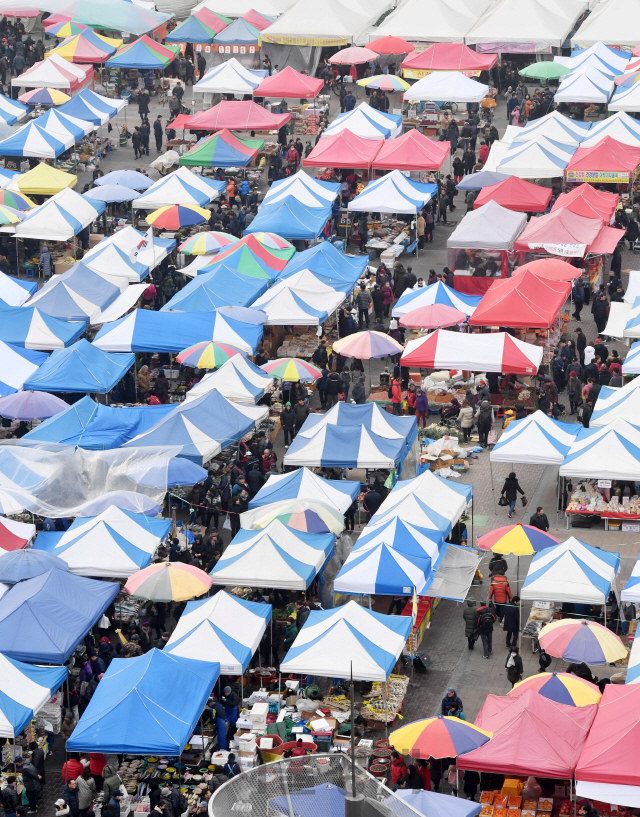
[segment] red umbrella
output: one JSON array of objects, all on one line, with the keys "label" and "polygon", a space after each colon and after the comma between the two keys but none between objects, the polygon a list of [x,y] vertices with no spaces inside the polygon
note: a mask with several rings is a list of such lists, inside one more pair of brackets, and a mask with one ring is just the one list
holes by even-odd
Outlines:
[{"label": "red umbrella", "polygon": [[365,63],[376,60],[380,54],[367,48],[361,47],[349,47],[339,51],[328,59],[330,63],[336,65],[356,65]]},{"label": "red umbrella", "polygon": [[401,326],[411,328],[417,328],[434,329],[440,327],[446,327],[461,323],[466,320],[466,315],[461,311],[451,306],[443,304],[431,304],[412,310],[401,317],[399,322]]},{"label": "red umbrella", "polygon": [[382,55],[400,55],[407,54],[413,51],[415,46],[401,38],[392,36],[386,36],[373,40],[368,44],[368,48]]}]

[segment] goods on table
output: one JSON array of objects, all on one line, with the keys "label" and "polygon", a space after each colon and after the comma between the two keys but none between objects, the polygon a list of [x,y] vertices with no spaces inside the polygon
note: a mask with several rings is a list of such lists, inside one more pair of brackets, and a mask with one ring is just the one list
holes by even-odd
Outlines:
[{"label": "goods on table", "polygon": [[[370,694],[365,697],[366,702],[361,708],[361,713],[364,719],[370,722],[393,723],[402,706],[409,682],[409,677],[391,674],[385,685],[380,682],[373,683]],[[384,692],[386,686],[386,702]]]},{"label": "goods on table", "polygon": [[315,351],[318,347],[318,338],[315,333],[309,332],[309,333],[298,335],[287,335],[277,352],[277,358],[288,357],[310,359]]},{"label": "goods on table", "polygon": [[576,486],[568,502],[567,511],[575,513],[584,512],[601,514],[606,513],[618,515],[640,515],[640,496],[636,495],[628,497],[620,495],[620,490],[597,487],[597,480],[581,480]]}]

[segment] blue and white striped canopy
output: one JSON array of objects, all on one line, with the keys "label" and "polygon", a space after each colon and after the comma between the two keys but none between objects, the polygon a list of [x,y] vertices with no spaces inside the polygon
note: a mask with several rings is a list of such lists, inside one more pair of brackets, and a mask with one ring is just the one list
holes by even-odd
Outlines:
[{"label": "blue and white striped canopy", "polygon": [[0,94],[0,118],[5,121],[8,125],[13,125],[25,118],[29,110],[28,106],[16,100],[11,99],[4,95]]},{"label": "blue and white striped canopy", "polygon": [[34,307],[12,307],[0,305],[0,340],[18,347],[29,349],[45,351],[65,348],[79,338],[86,329],[86,321],[78,322],[71,322],[52,317]]},{"label": "blue and white striped canopy", "polygon": [[360,482],[348,480],[330,480],[322,478],[309,469],[304,467],[286,474],[269,476],[268,481],[249,502],[249,509],[260,507],[283,500],[299,499],[316,500],[327,503],[343,513],[347,510],[360,493],[361,487]]},{"label": "blue and white striped canopy", "polygon": [[54,692],[61,687],[68,674],[66,667],[41,667],[24,663],[0,654],[0,738],[14,738],[19,735],[37,713],[48,701]]},{"label": "blue and white striped canopy", "polygon": [[579,425],[561,422],[549,417],[540,410],[520,420],[513,420],[490,453],[491,462],[545,464],[561,465],[580,428]]},{"label": "blue and white striped canopy", "polygon": [[323,677],[348,678],[352,675],[355,680],[385,681],[391,673],[404,647],[412,626],[411,617],[382,615],[363,608],[354,601],[334,609],[321,611],[312,611],[281,665],[281,672],[309,674]]},{"label": "blue and white striped canopy", "polygon": [[437,568],[445,549],[441,547],[445,536],[441,530],[420,527],[405,521],[398,516],[391,516],[388,520],[379,525],[365,527],[354,545],[352,553],[363,550],[369,550],[383,543],[408,555],[419,558],[430,558],[433,568]]},{"label": "blue and white striped canopy", "polygon": [[434,304],[443,304],[458,309],[468,316],[472,315],[481,300],[480,296],[471,296],[460,293],[439,281],[429,286],[405,290],[394,306],[392,313],[394,317],[400,317],[412,310]]},{"label": "blue and white striped canopy", "polygon": [[[41,365],[46,362],[49,356],[43,352],[22,348],[0,341],[0,357],[2,361],[2,369],[0,373],[0,397],[4,397],[14,393],[23,387],[24,383],[37,372]],[[4,311],[0,309],[0,323]]]},{"label": "blue and white striped canopy", "polygon": [[560,476],[571,476],[579,478],[636,480],[640,461],[640,428],[620,418],[602,427],[580,429],[559,470]]},{"label": "blue and white striped canopy", "polygon": [[381,542],[370,548],[364,548],[352,551],[334,580],[334,592],[364,595],[413,595],[414,590],[420,595],[429,584],[432,572],[430,559],[417,557]]},{"label": "blue and white striped canopy", "polygon": [[188,602],[164,651],[177,656],[220,663],[221,672],[225,674],[241,675],[246,669],[263,636],[272,613],[272,605],[244,600],[221,590],[211,598]]},{"label": "blue and white striped canopy", "polygon": [[46,128],[40,125],[33,120],[0,142],[1,155],[46,158],[57,158],[74,144],[73,138],[68,143],[47,132]]}]

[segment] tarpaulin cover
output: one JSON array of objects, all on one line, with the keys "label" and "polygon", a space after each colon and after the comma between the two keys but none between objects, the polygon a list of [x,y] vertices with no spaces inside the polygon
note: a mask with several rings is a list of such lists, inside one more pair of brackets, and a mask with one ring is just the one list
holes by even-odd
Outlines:
[{"label": "tarpaulin cover", "polygon": [[640,147],[635,147],[621,143],[609,136],[604,136],[600,142],[591,147],[579,147],[567,166],[567,170],[628,172],[633,173],[640,164]]},{"label": "tarpaulin cover", "polygon": [[437,142],[425,136],[414,128],[398,138],[384,141],[372,165],[374,169],[421,170],[440,171],[450,153],[450,146],[448,142]]},{"label": "tarpaulin cover", "polygon": [[640,786],[640,775],[637,764],[631,761],[637,754],[640,743],[640,688],[637,684],[625,685],[611,685],[605,688],[596,716],[579,759],[575,773],[576,780],[596,782],[627,786]]},{"label": "tarpaulin cover", "polygon": [[[493,733],[493,738],[481,747],[458,757],[457,765],[460,769],[480,771],[493,771],[499,768],[502,774],[521,776],[533,775],[537,777],[568,779],[572,777],[582,750],[598,709],[596,704],[579,707],[556,703],[532,690],[518,697],[489,695],[475,721],[475,725]],[[611,689],[625,689],[612,686]]]},{"label": "tarpaulin cover", "polygon": [[289,121],[291,114],[273,114],[252,101],[235,101],[223,100],[212,108],[197,113],[189,119],[187,127],[194,130],[219,130],[225,128],[232,130],[245,130],[268,131],[277,130]]},{"label": "tarpaulin cover", "polygon": [[489,70],[497,63],[497,54],[482,54],[478,53],[462,43],[448,43],[442,42],[433,44],[423,51],[410,53],[402,62],[401,68],[437,71],[478,71]]},{"label": "tarpaulin cover", "polygon": [[[473,801],[431,791],[417,790],[398,790],[395,795],[404,801],[424,817],[475,817],[480,813],[481,805]],[[390,798],[386,801],[386,805],[391,805]]]},{"label": "tarpaulin cover", "polygon": [[360,493],[360,482],[345,480],[330,480],[322,478],[306,467],[302,467],[288,474],[276,475],[270,475],[266,483],[249,502],[250,509],[264,506],[277,501],[289,499],[301,499],[318,500],[332,505],[344,514]]},{"label": "tarpaulin cover", "polygon": [[256,97],[301,98],[315,98],[320,92],[324,85],[324,80],[320,78],[317,79],[301,73],[289,66],[285,66],[281,71],[268,77],[260,83],[253,93]]},{"label": "tarpaulin cover", "polygon": [[474,202],[474,209],[477,209],[489,201],[494,201],[498,204],[510,210],[528,212],[544,212],[552,196],[552,190],[519,178],[515,176],[511,177],[493,186],[483,188]]},{"label": "tarpaulin cover", "polygon": [[382,139],[363,139],[346,129],[333,136],[328,136],[321,139],[309,155],[303,159],[303,167],[322,167],[359,169],[371,166],[383,143]]},{"label": "tarpaulin cover", "polygon": [[334,610],[312,611],[282,662],[282,671],[289,673],[307,672],[322,677],[352,677],[359,680],[384,681],[389,677],[403,649],[412,625],[410,617],[384,615],[364,608],[353,600]]},{"label": "tarpaulin cover", "polygon": [[324,782],[283,796],[271,797],[268,801],[268,813],[288,817],[312,817],[316,814],[322,813],[331,817],[340,817],[345,814],[345,798],[347,794],[346,790],[333,784]]},{"label": "tarpaulin cover", "polygon": [[429,335],[409,341],[401,360],[403,366],[437,369],[463,369],[472,371],[535,374],[541,362],[544,348],[521,341],[506,333],[471,334],[454,332],[439,329]]},{"label": "tarpaulin cover", "polygon": [[52,317],[34,307],[12,307],[0,305],[0,340],[22,348],[47,351],[57,349],[61,349],[71,344],[83,334],[86,328],[86,322],[71,322]]},{"label": "tarpaulin cover", "polygon": [[597,190],[590,184],[585,183],[578,186],[569,192],[560,194],[554,203],[552,210],[565,208],[578,215],[589,218],[602,218],[608,224],[616,210],[620,195]]},{"label": "tarpaulin cover", "polygon": [[221,590],[211,598],[188,602],[166,646],[164,651],[175,656],[219,662],[222,674],[241,675],[246,669],[263,636],[272,613],[272,605],[248,601]]},{"label": "tarpaulin cover", "polygon": [[285,455],[285,465],[357,468],[397,468],[404,460],[417,433],[414,417],[397,417],[384,412],[375,404],[358,405],[339,403],[323,415],[312,414],[307,419]]},{"label": "tarpaulin cover", "polygon": [[33,524],[20,522],[16,520],[5,517],[0,517],[0,551],[9,552],[22,549],[35,535],[35,525]]},{"label": "tarpaulin cover", "polygon": [[192,43],[211,44],[216,33],[195,15],[190,15],[187,19],[182,22],[172,31],[165,36],[165,41],[179,43]]},{"label": "tarpaulin cover", "polygon": [[512,276],[517,276],[529,271],[539,277],[555,281],[570,281],[582,275],[582,269],[578,267],[573,266],[566,261],[554,256],[549,256],[528,263],[518,267],[513,271]]},{"label": "tarpaulin cover", "polygon": [[335,286],[341,286],[346,283],[354,286],[368,264],[367,258],[345,255],[328,242],[322,242],[293,256],[286,266],[278,275],[278,279],[285,279],[304,270],[308,270],[315,274],[322,276],[327,282]]},{"label": "tarpaulin cover", "polygon": [[105,351],[126,352],[178,352],[198,342],[212,340],[230,343],[238,346],[253,355],[262,337],[262,327],[224,317],[216,312],[206,313],[172,313],[138,309],[118,320],[104,324],[93,341],[94,346]]},{"label": "tarpaulin cover", "polygon": [[67,667],[44,667],[34,666],[0,655],[0,738],[14,738],[19,735],[67,678],[68,672]]},{"label": "tarpaulin cover", "polygon": [[65,272],[52,277],[50,281],[31,298],[26,306],[37,308],[44,313],[63,320],[72,321],[86,321],[95,316],[114,302],[127,287],[127,282],[120,278],[112,282],[102,275],[98,274],[80,262]]},{"label": "tarpaulin cover", "polygon": [[135,354],[107,354],[91,344],[85,339],[81,339],[69,348],[55,351],[40,368],[25,384],[26,389],[38,391],[104,393],[109,392],[135,362]]},{"label": "tarpaulin cover", "polygon": [[67,744],[70,751],[166,755],[171,756],[180,755],[192,734],[220,672],[220,663],[178,657],[154,648],[145,654],[131,659],[113,659]]},{"label": "tarpaulin cover", "polygon": [[215,37],[215,42],[224,45],[236,46],[257,44],[260,37],[260,31],[241,18],[238,18]]},{"label": "tarpaulin cover", "polygon": [[95,402],[87,395],[64,411],[51,417],[38,425],[21,439],[25,442],[49,442],[80,446],[85,449],[96,450],[104,450],[116,448],[155,425],[160,419],[168,414],[175,406],[171,404],[152,406],[114,407]]},{"label": "tarpaulin cover", "polygon": [[96,64],[105,62],[109,57],[115,53],[118,46],[109,43],[118,42],[122,46],[122,40],[118,41],[105,39],[88,28],[86,32],[82,32],[66,39],[50,53],[56,54],[74,63],[91,63]]},{"label": "tarpaulin cover", "polygon": [[124,46],[117,51],[115,55],[106,61],[106,66],[110,68],[131,68],[141,70],[162,70],[168,66],[175,56],[173,51],[157,43],[145,34],[132,43]]},{"label": "tarpaulin cover", "polygon": [[469,320],[470,324],[480,326],[499,326],[545,328],[552,326],[559,312],[569,295],[572,285],[567,282],[557,282],[540,278],[531,272],[526,272],[514,278],[496,281],[483,297],[478,307]]},{"label": "tarpaulin cover", "polygon": [[519,235],[526,227],[527,219],[525,214],[514,212],[503,207],[494,201],[490,201],[482,207],[467,213],[447,240],[447,247],[456,248],[503,250],[510,251]]},{"label": "tarpaulin cover", "polygon": [[18,583],[0,599],[0,652],[5,656],[26,662],[60,664],[65,662],[77,645],[97,621],[119,592],[119,583],[97,581],[77,576],[55,569],[35,577]]}]

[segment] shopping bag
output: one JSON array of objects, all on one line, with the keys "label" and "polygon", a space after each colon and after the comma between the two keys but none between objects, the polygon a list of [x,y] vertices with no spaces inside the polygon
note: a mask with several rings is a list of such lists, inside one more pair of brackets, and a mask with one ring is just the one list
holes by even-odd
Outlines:
[{"label": "shopping bag", "polygon": [[498,505],[504,507],[509,505],[509,502],[504,495],[501,495],[498,502]]},{"label": "shopping bag", "polygon": [[522,495],[521,498],[522,505],[524,508],[528,504],[528,500],[525,495]]},{"label": "shopping bag", "polygon": [[229,515],[228,513],[223,523],[223,530],[232,530]]}]

